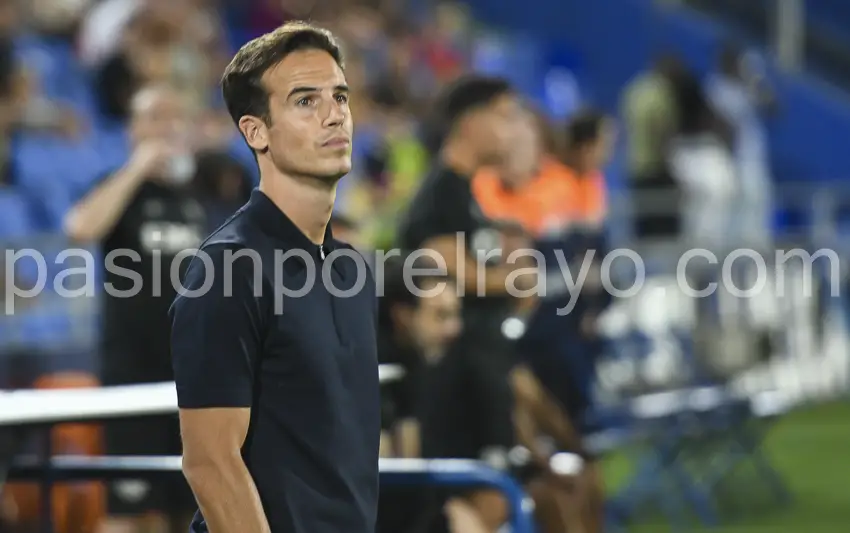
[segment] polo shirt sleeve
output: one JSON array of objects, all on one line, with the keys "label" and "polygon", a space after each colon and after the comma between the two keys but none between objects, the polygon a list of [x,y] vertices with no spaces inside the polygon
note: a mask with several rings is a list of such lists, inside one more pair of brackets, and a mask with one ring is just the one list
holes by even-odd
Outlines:
[{"label": "polo shirt sleeve", "polygon": [[172,325],[171,340],[172,360],[180,408],[250,407],[252,403],[255,373],[260,359],[265,319],[261,288],[256,283],[262,284],[262,276],[255,280],[253,263],[250,257],[232,258],[233,248],[217,245],[206,249],[207,262],[197,256],[191,260],[183,281],[183,289],[175,300],[170,311]]}]

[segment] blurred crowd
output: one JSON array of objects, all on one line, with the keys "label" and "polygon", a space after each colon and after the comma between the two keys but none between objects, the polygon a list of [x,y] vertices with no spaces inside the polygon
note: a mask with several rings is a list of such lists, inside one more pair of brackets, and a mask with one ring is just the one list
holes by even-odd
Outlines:
[{"label": "blurred crowd", "polygon": [[[764,120],[775,108],[775,102],[766,83],[757,58],[735,43],[728,43],[718,56],[713,73],[703,82],[680,59],[670,52],[660,55],[650,69],[637,77],[625,88],[622,101],[622,113],[629,139],[628,172],[637,211],[636,233],[638,237],[684,237],[689,244],[716,250],[747,246],[760,250],[769,244],[772,230],[772,181]],[[665,203],[677,206],[676,210],[659,210]]]},{"label": "blurred crowd", "polygon": [[[292,18],[307,17],[334,32],[343,42],[356,126],[352,173],[340,183],[333,223],[335,235],[365,251],[395,247],[401,222],[428,171],[442,158],[445,131],[432,121],[433,97],[449,82],[472,69],[476,25],[461,3],[391,0],[255,0],[0,0],[0,239],[12,243],[39,243],[37,236],[61,231],[74,242],[98,247],[103,254],[121,248],[174,255],[197,244],[245,201],[256,180],[255,162],[223,107],[217,81],[236,47]],[[604,173],[621,136],[627,145],[626,184],[634,200],[636,235],[726,248],[732,239],[761,246],[770,241],[770,178],[760,112],[773,103],[751,58],[731,44],[718,60],[716,75],[703,84],[676,57],[666,56],[624,88],[620,124],[610,115],[586,107],[564,120],[553,120],[528,101],[509,123],[500,123],[509,148],[469,174],[472,193],[486,216],[503,222],[494,238],[503,250],[536,247],[558,268],[557,251],[580,263],[586,251],[606,249],[610,185]],[[554,272],[548,300],[520,299],[505,316],[499,341],[523,356],[503,372],[516,415],[517,443],[528,455],[489,455],[490,464],[512,469],[536,498],[545,531],[601,532],[602,488],[594,457],[579,438],[595,429],[589,417],[596,359],[604,348],[595,324],[610,302],[599,284],[595,263],[574,313],[562,318],[554,311],[572,300]],[[456,297],[416,298],[405,289],[390,265],[382,309],[382,360],[406,367],[409,378],[385,390],[384,456],[422,456],[421,402],[434,400],[444,418],[463,394],[436,401],[448,393],[421,369],[438,360],[466,326]],[[141,343],[151,352],[167,352],[167,310],[172,294],[104,304],[99,366],[121,374],[120,350]],[[508,516],[504,500],[481,490],[472,499],[449,499],[444,514],[455,533],[495,532]],[[391,494],[400,505],[382,516],[388,533],[422,531],[434,523],[420,512],[421,495]],[[87,512],[65,518],[63,531],[89,533],[104,515],[98,485],[64,495]],[[33,497],[21,487],[5,505],[7,520],[25,525],[35,516]],[[578,478],[551,461],[560,450],[579,454],[587,465]],[[166,366],[122,378],[123,382],[167,380],[170,369]],[[66,449],[96,454],[101,446],[83,438]],[[471,417],[487,418],[492,406],[474,399]],[[140,185],[150,173],[164,174],[168,186]],[[489,148],[483,137],[466,141],[465,149],[482,152]],[[145,522],[150,531],[166,531],[160,522]],[[492,443],[479,442],[475,454]]]}]

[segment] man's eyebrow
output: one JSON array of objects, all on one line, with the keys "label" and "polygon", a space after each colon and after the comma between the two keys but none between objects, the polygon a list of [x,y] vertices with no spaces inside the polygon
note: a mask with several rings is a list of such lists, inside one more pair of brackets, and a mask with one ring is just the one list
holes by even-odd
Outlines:
[{"label": "man's eyebrow", "polygon": [[319,91],[319,89],[315,87],[297,87],[292,89],[287,97],[288,98],[294,95],[304,93],[314,93]]},{"label": "man's eyebrow", "polygon": [[[288,98],[298,94],[307,93],[313,93],[320,92],[320,89],[316,87],[297,87],[292,89],[287,97]],[[342,84],[334,87],[334,92],[349,92],[349,86]]]}]

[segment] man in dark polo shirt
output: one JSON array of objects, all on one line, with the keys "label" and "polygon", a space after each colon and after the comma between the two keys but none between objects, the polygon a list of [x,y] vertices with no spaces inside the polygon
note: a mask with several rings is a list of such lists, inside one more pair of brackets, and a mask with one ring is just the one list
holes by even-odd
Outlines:
[{"label": "man in dark polo shirt", "polygon": [[329,225],[338,180],[350,171],[352,123],[340,51],[331,33],[300,23],[290,23],[243,46],[225,71],[222,85],[227,108],[257,158],[261,179],[249,202],[205,242],[187,270],[182,290],[172,307],[172,350],[184,449],[183,470],[200,506],[191,531],[218,533],[373,533],[376,524],[380,411],[376,341],[377,303],[374,281],[362,257],[349,246],[333,239]]}]

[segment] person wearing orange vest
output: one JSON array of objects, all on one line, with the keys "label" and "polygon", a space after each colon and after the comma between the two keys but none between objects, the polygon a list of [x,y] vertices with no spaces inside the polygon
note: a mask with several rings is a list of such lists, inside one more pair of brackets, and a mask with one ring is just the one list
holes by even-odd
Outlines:
[{"label": "person wearing orange vest", "polygon": [[[558,154],[544,153],[539,134],[517,136],[511,156],[502,167],[482,170],[473,179],[473,192],[483,211],[490,218],[518,224],[534,238],[534,247],[543,254],[550,269],[559,264],[554,254],[563,252],[572,265],[574,257],[582,258],[588,249],[596,250],[596,267],[601,257],[600,249],[604,248],[603,225],[607,215],[607,203],[604,178],[601,169],[605,164],[614,131],[608,118],[591,110],[575,114],[567,126],[565,147]],[[594,430],[585,420],[591,402],[589,388],[594,376],[594,359],[600,348],[594,332],[594,320],[609,301],[598,283],[593,284],[589,276],[572,312],[566,316],[558,316],[557,309],[564,307],[572,297],[565,292],[562,296],[552,297],[551,292],[537,303],[530,316],[525,334],[519,343],[536,375],[561,403],[580,432],[586,434]],[[604,496],[600,474],[594,462],[590,460],[579,482],[585,509],[584,530],[589,533],[602,532]],[[579,270],[571,268],[573,277]]]}]

